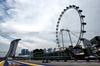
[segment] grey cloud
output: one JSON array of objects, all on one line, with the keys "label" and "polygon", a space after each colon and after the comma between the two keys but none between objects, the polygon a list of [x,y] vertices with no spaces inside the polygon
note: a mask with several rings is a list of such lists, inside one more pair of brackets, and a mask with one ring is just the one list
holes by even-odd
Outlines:
[{"label": "grey cloud", "polygon": [[[77,0],[62,0],[64,1],[58,0],[53,0],[55,1],[47,0],[49,1],[45,0],[17,0],[13,1],[11,0],[11,2],[6,2],[6,0],[5,1],[2,5],[2,3],[0,3],[0,11],[1,9],[0,16],[0,20],[1,20],[0,22],[5,22],[4,25],[8,25],[6,27],[2,27],[1,28],[2,24],[0,24],[1,31],[7,29],[6,31],[20,31],[24,30],[29,31],[51,31],[55,32],[56,30],[56,28],[57,20],[59,16],[63,10],[67,6],[72,5],[74,4],[78,6],[84,11],[81,13],[87,17],[84,19],[87,24],[85,27],[85,29],[87,32],[91,31],[96,32],[98,31],[99,33],[100,18],[99,20],[100,16],[99,14],[100,10],[99,5],[100,5],[100,1],[98,0],[83,0],[85,1]],[[56,39],[55,34],[37,34],[27,35],[29,34],[23,35],[18,35],[14,34],[16,35],[11,35],[7,36],[5,35],[6,38],[10,39],[9,36],[13,38],[13,39],[16,38],[20,38],[20,36],[23,40],[20,45],[25,45],[24,44],[24,42],[31,44],[31,42],[33,47],[36,42],[36,46],[34,47],[44,47],[43,45],[47,45],[45,47],[47,47],[51,45],[56,45]],[[99,34],[91,35],[87,35],[86,33],[84,37],[89,39],[96,35],[100,35]],[[70,14],[68,15],[72,15],[74,14]],[[20,47],[22,48],[24,46]],[[14,4],[14,8],[13,6]],[[67,18],[66,20],[68,20]],[[27,44],[26,46],[28,46]],[[14,26],[15,25],[17,26]],[[45,43],[46,42],[48,43]]]}]

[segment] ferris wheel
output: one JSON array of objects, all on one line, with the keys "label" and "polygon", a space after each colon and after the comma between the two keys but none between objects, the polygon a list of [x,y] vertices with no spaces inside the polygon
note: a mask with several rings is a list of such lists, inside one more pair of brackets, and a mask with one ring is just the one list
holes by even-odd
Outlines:
[{"label": "ferris wheel", "polygon": [[[83,11],[78,8],[80,7],[73,5],[69,5],[69,7],[66,7],[61,13],[58,19],[56,27],[56,39],[58,47],[59,48],[61,48],[61,44],[63,49],[64,49],[65,45],[70,44],[73,46],[73,45],[77,45],[75,46],[79,45],[80,45],[80,44],[83,39],[83,34],[87,32],[84,30],[84,27],[86,24],[84,21],[85,16],[83,15],[82,14]],[[75,15],[73,14],[76,13]],[[75,16],[70,16],[73,15]]]}]

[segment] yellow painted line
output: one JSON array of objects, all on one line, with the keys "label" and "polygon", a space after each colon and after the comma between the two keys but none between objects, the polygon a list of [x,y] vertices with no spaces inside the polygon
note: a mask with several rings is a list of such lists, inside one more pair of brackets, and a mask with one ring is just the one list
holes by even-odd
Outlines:
[{"label": "yellow painted line", "polygon": [[0,64],[0,66],[3,66],[5,62],[6,61],[2,61]]},{"label": "yellow painted line", "polygon": [[42,65],[38,65],[29,63],[18,61],[13,60],[16,62],[29,65],[34,66],[40,66]]}]

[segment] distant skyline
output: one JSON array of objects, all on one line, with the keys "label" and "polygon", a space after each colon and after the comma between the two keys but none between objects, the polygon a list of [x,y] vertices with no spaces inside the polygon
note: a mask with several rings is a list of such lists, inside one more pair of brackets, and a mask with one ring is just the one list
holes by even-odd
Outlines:
[{"label": "distant skyline", "polygon": [[[81,10],[83,10],[82,14],[86,16],[84,19],[84,21],[88,24],[85,26],[85,30],[88,32],[85,34],[84,33],[84,38],[90,39],[97,35],[100,36],[100,30],[99,32],[100,26],[100,6],[100,0],[83,0],[85,1],[79,0],[0,0],[0,51],[2,51],[7,52],[9,48],[10,44],[11,41],[15,39],[22,39],[19,43],[17,49],[17,53],[20,53],[21,51],[21,49],[29,49],[30,51],[35,49],[38,48],[43,48],[41,49],[48,48],[53,48],[57,47],[56,42],[56,40],[55,33],[51,33],[54,32],[56,32],[56,27],[57,21],[59,16],[63,10],[65,8],[70,5],[75,5],[79,6]],[[0,56],[4,56],[5,55],[0,53]],[[73,16],[73,14],[69,14],[68,16]],[[73,17],[73,19],[75,18],[77,17]],[[65,19],[68,20],[69,22],[69,19]],[[68,46],[67,44],[66,46]]]}]

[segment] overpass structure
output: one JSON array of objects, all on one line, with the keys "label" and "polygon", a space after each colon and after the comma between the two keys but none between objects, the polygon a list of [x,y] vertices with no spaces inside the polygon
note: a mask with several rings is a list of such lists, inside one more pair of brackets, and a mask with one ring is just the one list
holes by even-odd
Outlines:
[{"label": "overpass structure", "polygon": [[16,50],[18,43],[21,39],[17,39],[13,40],[10,44],[10,47],[8,52],[5,57],[14,57],[15,55]]}]

